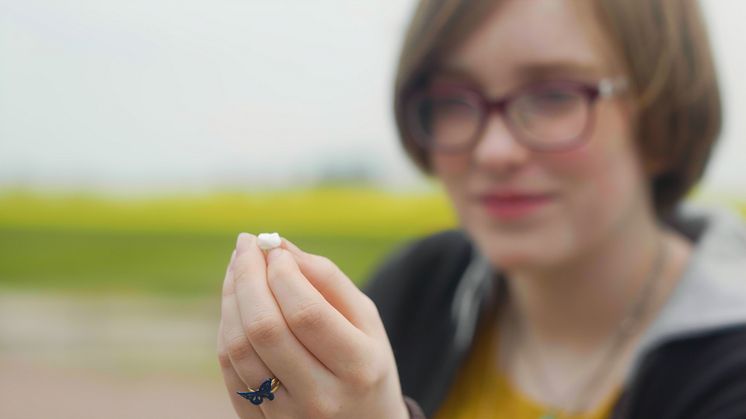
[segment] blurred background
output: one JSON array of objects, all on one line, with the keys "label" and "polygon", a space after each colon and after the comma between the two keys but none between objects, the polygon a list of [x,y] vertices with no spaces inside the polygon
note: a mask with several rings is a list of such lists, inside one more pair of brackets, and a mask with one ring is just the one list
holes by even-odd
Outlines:
[{"label": "blurred background", "polygon": [[[398,147],[390,104],[396,54],[414,1],[278,0],[128,0],[0,0],[0,418],[234,418],[217,367],[214,348],[223,273],[238,232],[278,231],[308,251],[328,256],[360,285],[384,256],[412,238],[455,225],[454,217],[438,186],[417,173]],[[737,0],[703,0],[723,87],[726,116],[723,136],[707,175],[690,199],[722,203],[746,215],[746,120],[736,112],[746,108],[745,3]]]}]

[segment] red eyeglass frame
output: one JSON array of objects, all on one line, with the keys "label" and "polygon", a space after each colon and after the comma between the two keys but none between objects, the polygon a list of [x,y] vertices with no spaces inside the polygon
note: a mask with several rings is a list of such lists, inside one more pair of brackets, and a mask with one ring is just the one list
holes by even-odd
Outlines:
[{"label": "red eyeglass frame", "polygon": [[[541,152],[558,152],[567,151],[578,147],[584,143],[595,122],[595,104],[598,99],[611,97],[626,89],[627,85],[626,80],[617,78],[604,78],[593,84],[585,82],[566,80],[545,81],[524,86],[495,99],[489,99],[479,90],[471,86],[459,83],[443,82],[413,91],[404,101],[405,120],[409,133],[418,145],[426,151],[433,151],[447,153],[459,153],[470,149],[480,140],[492,111],[496,111],[500,114],[514,138],[529,149]],[[506,117],[508,107],[518,99],[536,91],[546,90],[550,88],[560,87],[580,93],[585,97],[587,106],[586,122],[582,131],[574,137],[560,142],[559,146],[544,146],[533,143],[522,135],[521,129],[515,126],[511,117]],[[418,103],[416,99],[421,99],[427,96],[431,97],[435,93],[441,96],[455,92],[460,93],[462,99],[467,97],[479,112],[479,122],[472,137],[461,146],[455,147],[435,147],[429,139],[429,135],[421,129],[419,122],[415,121],[416,113],[412,107]]]}]

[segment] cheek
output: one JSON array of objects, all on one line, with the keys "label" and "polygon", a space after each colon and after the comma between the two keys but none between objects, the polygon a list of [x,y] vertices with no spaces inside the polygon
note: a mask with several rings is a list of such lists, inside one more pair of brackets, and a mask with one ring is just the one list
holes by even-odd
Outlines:
[{"label": "cheek", "polygon": [[470,163],[470,159],[468,154],[445,154],[443,155],[433,155],[431,161],[434,174],[441,182],[448,192],[455,206],[459,207],[461,203],[459,199],[459,192],[466,189],[467,179],[471,170]]},{"label": "cheek", "polygon": [[465,194],[467,190],[467,181],[470,170],[470,160],[468,155],[448,154],[450,155],[433,155],[431,161],[434,175],[439,179],[450,199],[452,205],[454,209],[463,219],[467,204],[467,198]]},{"label": "cheek", "polygon": [[470,160],[469,153],[457,153],[455,154],[433,154],[431,157],[432,168],[437,176],[443,178],[443,176],[450,177],[455,177],[464,176],[470,168]]},{"label": "cheek", "polygon": [[620,212],[629,207],[639,195],[644,181],[637,157],[633,138],[620,120],[605,124],[604,131],[597,131],[592,139],[581,148],[556,156],[550,161],[555,173],[562,173],[570,190],[568,196],[575,215],[583,223],[595,220],[602,222],[610,222],[609,218],[618,218]]},{"label": "cheek", "polygon": [[568,184],[578,192],[592,193],[596,198],[609,199],[616,195],[620,192],[623,168],[626,164],[623,157],[624,153],[622,147],[600,147],[589,143],[585,147],[555,157],[551,164],[555,173],[562,173],[564,178],[568,180]]}]

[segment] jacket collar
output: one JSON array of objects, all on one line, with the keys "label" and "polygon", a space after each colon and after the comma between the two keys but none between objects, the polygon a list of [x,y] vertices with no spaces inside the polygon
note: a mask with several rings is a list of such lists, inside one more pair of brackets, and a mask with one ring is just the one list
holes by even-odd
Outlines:
[{"label": "jacket collar", "polygon": [[669,223],[671,227],[688,237],[694,244],[693,253],[683,275],[656,318],[644,333],[633,359],[633,366],[630,370],[629,379],[644,355],[651,350],[670,340],[699,336],[729,326],[746,325],[746,227],[740,217],[726,210],[688,204],[680,207]]}]

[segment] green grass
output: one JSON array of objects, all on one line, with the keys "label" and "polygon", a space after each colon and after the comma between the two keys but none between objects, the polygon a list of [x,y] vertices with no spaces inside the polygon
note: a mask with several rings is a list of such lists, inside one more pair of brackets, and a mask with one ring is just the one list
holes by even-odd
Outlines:
[{"label": "green grass", "polygon": [[[219,294],[224,271],[235,240],[235,235],[222,233],[132,232],[120,231],[90,231],[59,229],[18,229],[2,228],[0,232],[0,285],[6,288],[31,288],[83,292],[149,293],[181,296]],[[399,238],[381,238],[318,236],[298,236],[289,238],[307,251],[324,255],[332,259],[357,283],[361,283],[375,264],[397,245]]]},{"label": "green grass", "polygon": [[409,196],[362,189],[321,189],[309,191],[292,191],[251,195],[221,194],[199,197],[167,197],[155,199],[116,199],[91,196],[43,195],[20,192],[0,193],[0,288],[50,290],[80,293],[122,293],[182,296],[214,295],[219,292],[225,268],[238,232],[278,231],[305,250],[329,257],[354,281],[361,285],[376,265],[399,244],[412,238],[454,225],[453,217],[443,197],[434,193]]}]

